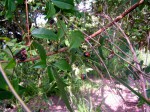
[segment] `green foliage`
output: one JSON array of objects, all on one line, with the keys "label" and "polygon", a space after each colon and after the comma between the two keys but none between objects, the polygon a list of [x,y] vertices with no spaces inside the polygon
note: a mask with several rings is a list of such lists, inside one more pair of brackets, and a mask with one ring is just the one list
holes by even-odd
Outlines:
[{"label": "green foliage", "polygon": [[[111,18],[115,18],[132,5],[138,2],[138,0],[133,0],[129,1],[123,0],[99,0],[95,1],[81,0],[48,0],[45,2],[38,0],[28,2],[28,10],[25,6],[24,0],[2,0],[0,3],[0,44],[2,48],[0,51],[0,62],[2,61],[3,68],[17,93],[27,101],[36,96],[43,96],[47,103],[49,102],[49,96],[58,94],[63,99],[69,111],[74,111],[70,104],[76,105],[77,111],[85,112],[90,111],[104,111],[100,108],[94,107],[89,107],[90,102],[84,95],[84,88],[91,90],[99,87],[95,80],[101,80],[102,77],[110,79],[110,77],[118,81],[139,97],[142,102],[141,105],[145,103],[150,104],[141,94],[136,91],[129,85],[125,83],[129,75],[135,80],[139,79],[138,72],[134,70],[135,63],[132,58],[132,53],[128,44],[124,36],[115,25],[105,29],[100,35],[94,37],[87,43],[84,38],[95,32],[100,28],[107,26],[107,24],[111,22]],[[149,1],[145,0],[143,4],[124,17],[120,22],[122,29],[129,38],[134,49],[137,53],[141,49],[148,53],[149,48],[147,39],[150,27],[149,26]],[[1,73],[0,74],[0,100],[9,99],[14,100],[13,94],[10,91]],[[14,59],[14,55],[23,48],[27,49],[28,60],[24,62],[18,62]],[[140,64],[145,73],[149,74],[150,70],[150,66],[144,64]],[[28,11],[29,25],[29,36],[27,29],[26,11]],[[31,45],[29,46],[24,45],[26,41],[28,35],[31,40]],[[87,80],[82,80],[82,74],[85,74]],[[79,4],[83,5],[84,9],[78,10],[80,9]],[[84,55],[85,51],[89,53],[86,57]],[[147,95],[149,98],[149,90],[147,90]],[[42,22],[38,24],[38,20],[42,20]],[[143,57],[141,60],[147,61]],[[22,41],[17,42],[18,38]],[[89,9],[85,8],[89,5]],[[91,84],[91,80],[94,82]],[[16,35],[21,35],[17,37]]]},{"label": "green foliage", "polygon": [[47,13],[46,16],[47,14],[46,18],[51,18],[55,15],[56,11],[53,4],[49,1],[48,3],[47,1],[46,7]]},{"label": "green foliage", "polygon": [[41,65],[46,64],[46,60],[47,56],[46,55],[46,51],[45,51],[43,46],[36,42],[34,42],[32,43],[33,47],[35,47],[36,48],[40,56],[42,62],[41,62],[38,64],[37,65],[43,64]]},{"label": "green foliage", "polygon": [[0,100],[9,99],[13,98],[13,96],[12,92],[4,90],[1,90],[0,88]]},{"label": "green foliage", "polygon": [[72,31],[70,35],[70,49],[75,48],[79,48],[84,40],[84,38],[83,34],[79,31]]},{"label": "green foliage", "polygon": [[31,34],[33,34],[31,35],[37,38],[47,39],[52,40],[58,40],[58,38],[56,34],[51,30],[44,28],[37,28],[39,29],[34,29]]},{"label": "green foliage", "polygon": [[49,83],[53,82],[54,80],[54,74],[52,69],[49,65],[47,68],[47,70],[49,79]]},{"label": "green foliage", "polygon": [[41,61],[36,63],[31,67],[36,68],[46,68],[46,63],[43,61]]},{"label": "green foliage", "polygon": [[[10,91],[8,86],[1,73],[0,71],[0,100],[11,99],[13,98],[13,95],[11,91]],[[13,88],[14,86],[15,91],[20,95],[21,95],[25,92],[25,88],[19,85],[19,79],[14,79],[11,81]]]},{"label": "green foliage", "polygon": [[58,60],[54,65],[60,69],[60,70],[67,71],[71,71],[71,67],[67,61],[65,60]]},{"label": "green foliage", "polygon": [[0,89],[7,90],[9,90],[8,86],[1,73],[0,71]]},{"label": "green foliage", "polygon": [[53,4],[62,9],[73,9],[74,8],[74,4],[73,0],[68,0],[70,1],[66,0],[52,0]]},{"label": "green foliage", "polygon": [[55,69],[52,68],[53,71],[52,72],[56,79],[57,84],[60,92],[61,97],[64,101],[67,107],[70,112],[74,112],[73,111],[71,107],[69,102],[67,93],[65,89],[66,86],[57,73]]},{"label": "green foliage", "polygon": [[5,15],[7,19],[8,19],[12,18],[13,14],[14,10],[15,12],[16,7],[15,0],[5,0],[5,5],[7,12],[6,10],[6,15]]},{"label": "green foliage", "polygon": [[7,65],[6,65],[5,69],[11,69],[15,67],[16,66],[16,62],[15,59],[11,59]]},{"label": "green foliage", "polygon": [[57,23],[58,29],[58,35],[57,33],[58,39],[61,39],[63,36],[64,38],[65,32],[67,32],[66,24],[61,20],[59,18]]}]

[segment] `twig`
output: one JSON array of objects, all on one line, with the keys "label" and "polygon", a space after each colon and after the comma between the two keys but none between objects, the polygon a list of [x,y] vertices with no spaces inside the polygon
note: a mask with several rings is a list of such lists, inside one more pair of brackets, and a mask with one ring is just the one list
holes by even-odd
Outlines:
[{"label": "twig", "polygon": [[29,21],[28,8],[27,0],[25,0],[26,13],[26,23],[27,35],[26,44],[28,47],[31,43],[30,42],[30,32],[29,25]]},{"label": "twig", "polygon": [[2,74],[4,78],[10,89],[18,101],[20,102],[23,107],[27,112],[31,112],[32,111],[28,108],[24,102],[17,93],[10,82],[4,71],[1,66],[1,63],[0,65],[0,71]]},{"label": "twig", "polygon": [[[49,56],[52,55],[59,53],[64,52],[69,48],[66,47],[64,48],[59,49],[57,52],[49,52],[45,55]],[[19,63],[25,62],[34,61],[40,59],[40,56],[36,56],[38,57],[26,59],[25,61],[20,61]]]},{"label": "twig", "polygon": [[116,17],[113,21],[104,27],[100,29],[96,32],[91,35],[86,37],[86,40],[91,40],[89,39],[93,38],[101,33],[107,29],[111,26],[115,24],[114,23],[119,21],[129,13],[139,6],[141,4],[145,1],[143,0],[141,0],[135,4],[125,11],[120,15]]},{"label": "twig", "polygon": [[[104,27],[99,30],[93,34],[89,36],[85,33],[83,31],[82,33],[87,36],[85,39],[86,40],[92,39],[93,41],[92,37],[93,38],[104,31],[111,26],[116,22],[118,22],[120,20],[130,12],[136,8],[137,7],[144,2],[144,0],[140,0],[140,1],[132,6],[127,10],[120,15],[121,16],[116,17],[116,19]],[[66,48],[62,48],[62,51],[61,48],[58,52],[51,52],[46,55],[49,56],[54,54],[59,53],[59,51],[62,52],[66,51],[68,49]],[[26,2],[26,8],[27,22],[28,28],[27,26],[28,31],[28,35],[30,33],[29,30],[28,16],[28,12],[27,1]],[[38,55],[37,57],[28,59],[23,62],[27,62],[36,60],[40,59],[40,58]],[[3,63],[6,61],[0,61],[0,62],[4,62]],[[63,50],[64,49],[66,50]]]},{"label": "twig", "polygon": [[[56,52],[49,52],[45,55],[49,56],[63,52],[67,51],[68,49],[69,48],[65,47],[60,49]],[[40,59],[40,56],[36,56],[38,57],[31,58],[31,57],[27,59],[24,61],[20,61],[17,63],[29,62],[30,61],[34,61]],[[0,60],[0,63],[8,63],[8,61]]]},{"label": "twig", "polygon": [[[117,27],[121,32],[124,36],[124,37],[128,43],[133,56],[134,63],[135,62],[136,62],[136,66],[141,72],[141,67],[140,66],[137,58],[136,53],[129,39],[129,37],[128,37],[120,26],[119,24],[115,23],[115,24]],[[147,96],[146,89],[145,80],[142,73],[139,73],[140,80],[141,82],[141,86],[143,95],[147,100]],[[142,105],[142,107],[144,111],[144,107]],[[136,71],[134,68],[133,70],[136,72]]]}]

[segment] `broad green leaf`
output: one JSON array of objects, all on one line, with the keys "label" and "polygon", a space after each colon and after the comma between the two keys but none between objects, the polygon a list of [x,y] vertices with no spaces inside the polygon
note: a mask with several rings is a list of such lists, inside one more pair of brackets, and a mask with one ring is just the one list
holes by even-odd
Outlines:
[{"label": "broad green leaf", "polygon": [[74,48],[78,48],[82,43],[84,41],[84,37],[82,33],[79,31],[72,31],[70,35],[70,49]]},{"label": "broad green leaf", "polygon": [[46,57],[46,52],[43,46],[40,44],[34,41],[32,44],[38,51],[39,55],[40,53],[40,57],[42,61],[42,63],[43,61],[45,65],[46,63],[46,59],[47,55]]},{"label": "broad green leaf", "polygon": [[0,73],[0,89],[7,90],[9,90],[8,86],[4,78],[3,77],[1,71]]},{"label": "broad green leaf", "polygon": [[31,67],[36,68],[46,68],[46,66],[45,62],[41,61],[36,63]]},{"label": "broad green leaf", "polygon": [[57,34],[59,39],[63,37],[65,33],[62,28],[58,28],[58,33]]},{"label": "broad green leaf", "polygon": [[61,79],[57,73],[56,70],[52,69],[54,71],[52,72],[55,77],[58,87],[59,91],[60,89],[60,94],[67,107],[70,112],[74,112],[73,111],[71,107],[69,102],[67,93],[65,89],[66,86]]},{"label": "broad green leaf", "polygon": [[57,1],[66,3],[74,6],[74,0],[54,0],[52,1]]},{"label": "broad green leaf", "polygon": [[22,86],[18,85],[19,89],[18,94],[21,95],[26,91],[26,88]]},{"label": "broad green leaf", "polygon": [[56,12],[56,11],[53,4],[51,4],[53,3],[49,1],[46,5],[47,13],[47,14],[46,18],[50,18],[54,16]]},{"label": "broad green leaf", "polygon": [[12,18],[13,14],[14,10],[15,12],[16,7],[15,0],[5,0],[5,4],[6,10],[5,17],[8,19]]},{"label": "broad green leaf", "polygon": [[52,0],[53,4],[62,9],[73,9],[75,7],[73,5],[67,2],[68,1],[70,0]]},{"label": "broad green leaf", "polygon": [[[6,47],[7,48],[3,49],[3,52],[6,53],[7,56],[9,56],[9,58],[13,58],[13,56],[10,50]],[[8,44],[7,43],[7,45],[8,45]]]},{"label": "broad green leaf", "polygon": [[66,60],[62,59],[62,60],[57,61],[54,65],[60,69],[61,70],[66,71],[70,71],[71,70],[71,66],[69,64]]},{"label": "broad green leaf", "polygon": [[15,2],[15,0],[6,0],[5,5],[9,12],[10,11],[11,12],[15,11],[16,7]]},{"label": "broad green leaf", "polygon": [[15,67],[16,66],[16,62],[15,59],[11,59],[7,65],[6,65],[5,69],[11,69]]},{"label": "broad green leaf", "polygon": [[52,83],[50,82],[54,81],[54,75],[53,77],[54,74],[52,69],[49,65],[47,68],[47,70],[49,79],[49,83]]},{"label": "broad green leaf", "polygon": [[44,38],[42,39],[46,38],[44,39],[54,40],[58,40],[58,38],[56,34],[51,30],[44,28],[37,28],[35,29],[31,32],[32,36],[33,36],[37,38]]},{"label": "broad green leaf", "polygon": [[0,88],[0,100],[9,99],[13,98],[13,94],[9,91],[1,90]]},{"label": "broad green leaf", "polygon": [[19,82],[19,79],[15,78],[17,79],[13,79],[11,82],[11,84],[12,84],[14,88],[17,93],[19,92],[19,84],[18,86]]},{"label": "broad green leaf", "polygon": [[8,19],[12,18],[13,14],[12,12],[8,11],[6,11],[5,15],[7,19]]},{"label": "broad green leaf", "polygon": [[59,39],[63,37],[64,36],[66,31],[67,31],[66,25],[62,20],[58,20],[57,22],[58,30],[58,34],[57,34]]}]

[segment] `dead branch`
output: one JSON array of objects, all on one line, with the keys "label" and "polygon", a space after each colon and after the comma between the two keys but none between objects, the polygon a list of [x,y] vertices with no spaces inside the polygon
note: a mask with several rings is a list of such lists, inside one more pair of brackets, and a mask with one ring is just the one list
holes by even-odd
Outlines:
[{"label": "dead branch", "polygon": [[91,40],[89,39],[93,38],[101,33],[107,29],[111,26],[115,24],[114,23],[119,21],[129,13],[132,11],[144,2],[144,0],[141,0],[135,4],[128,9],[124,11],[121,15],[117,16],[112,22],[108,24],[104,27],[100,29],[96,32],[91,35],[86,37],[86,40]]}]

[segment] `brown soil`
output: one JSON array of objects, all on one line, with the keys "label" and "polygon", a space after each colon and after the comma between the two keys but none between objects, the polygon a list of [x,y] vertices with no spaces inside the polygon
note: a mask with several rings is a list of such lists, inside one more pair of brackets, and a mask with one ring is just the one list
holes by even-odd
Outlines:
[{"label": "brown soil", "polygon": [[[120,84],[121,85],[117,84],[114,89],[113,84],[112,86],[110,82],[110,85],[108,86],[104,86],[99,89],[94,89],[90,90],[90,96],[85,94],[85,98],[87,99],[91,98],[93,108],[98,106],[101,105],[101,108],[103,112],[143,112],[142,109],[137,107],[138,101],[138,97],[131,93],[131,91],[127,89],[127,88]],[[64,103],[59,97],[55,96],[51,96],[49,99],[49,102],[45,102],[42,98],[36,98],[31,100],[28,104],[28,105],[33,111],[34,112],[69,112],[66,107]],[[16,109],[8,109],[10,110],[5,110],[5,112],[17,112]],[[87,92],[85,89],[84,93],[88,93],[89,89]],[[130,85],[133,86],[131,87],[136,89],[134,85]],[[79,111],[74,109],[75,112],[79,112]]]}]

